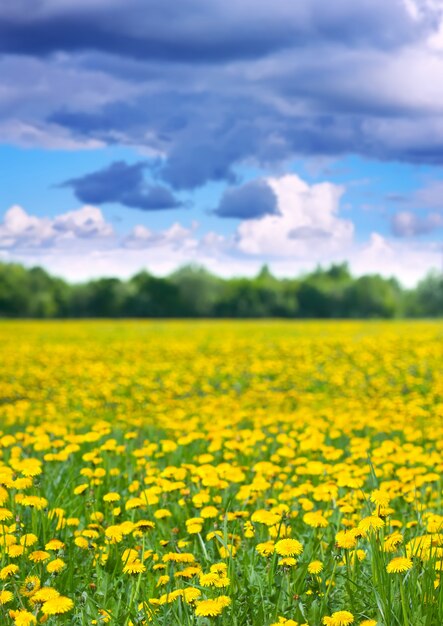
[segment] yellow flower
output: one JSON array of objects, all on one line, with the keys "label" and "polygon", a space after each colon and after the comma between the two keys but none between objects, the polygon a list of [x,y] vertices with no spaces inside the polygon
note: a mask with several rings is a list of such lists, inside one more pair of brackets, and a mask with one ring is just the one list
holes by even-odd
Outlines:
[{"label": "yellow flower", "polygon": [[13,596],[12,592],[11,592],[7,590],[4,590],[0,591],[0,605],[4,605],[12,601],[14,596]]},{"label": "yellow flower", "polygon": [[5,580],[9,577],[14,575],[15,574],[19,571],[19,567],[15,564],[11,564],[2,568],[0,571],[0,578],[1,580]]},{"label": "yellow flower", "polygon": [[61,541],[57,539],[53,539],[48,542],[47,542],[45,546],[45,550],[52,551],[57,551],[63,549],[65,544]]},{"label": "yellow flower", "polygon": [[28,558],[33,562],[37,563],[38,562],[42,562],[49,559],[51,555],[50,554],[49,552],[42,550],[38,550],[30,553]]},{"label": "yellow flower", "polygon": [[362,519],[359,523],[358,528],[365,534],[371,531],[379,529],[384,526],[384,522],[381,518],[376,515],[372,515]]},{"label": "yellow flower", "polygon": [[195,613],[197,616],[210,617],[214,617],[220,615],[225,607],[229,605],[231,601],[229,597],[225,596],[221,596],[213,600],[212,599],[199,601],[196,602],[196,608]]},{"label": "yellow flower", "polygon": [[345,611],[339,611],[334,613],[329,617],[327,616],[323,618],[323,624],[326,626],[348,626],[354,623],[354,617],[351,612]]},{"label": "yellow flower", "polygon": [[315,512],[308,512],[303,515],[303,521],[308,525],[314,528],[324,528],[328,526],[328,521],[320,510]]},{"label": "yellow flower", "polygon": [[24,581],[20,588],[20,593],[24,596],[28,597],[33,595],[37,591],[39,590],[41,585],[40,580],[37,576],[27,576]]},{"label": "yellow flower", "polygon": [[194,555],[190,553],[166,553],[162,558],[163,562],[170,562],[170,561],[178,563],[194,563],[195,559]]},{"label": "yellow flower", "polygon": [[317,561],[312,561],[308,566],[308,572],[312,574],[319,574],[323,569],[323,564],[321,561],[315,560]]},{"label": "yellow flower", "polygon": [[74,602],[69,598],[61,595],[49,600],[43,603],[42,610],[43,614],[48,616],[62,614],[70,611],[74,606]]},{"label": "yellow flower", "polygon": [[279,541],[275,544],[275,551],[278,555],[283,556],[296,556],[300,555],[303,551],[303,547],[301,543],[297,540],[288,538],[289,539],[283,539]]},{"label": "yellow flower", "polygon": [[75,545],[80,548],[83,549],[88,549],[89,545],[89,542],[83,537],[76,537],[74,541]]},{"label": "yellow flower", "polygon": [[140,560],[136,559],[131,561],[130,561],[124,565],[123,569],[123,573],[132,574],[138,574],[142,573],[146,571],[146,567]]},{"label": "yellow flower", "polygon": [[111,503],[119,501],[121,498],[121,496],[116,492],[109,492],[103,496],[103,501]]},{"label": "yellow flower", "polygon": [[339,548],[346,549],[351,549],[356,547],[357,542],[355,530],[351,530],[347,531],[339,531],[336,535],[336,543]]},{"label": "yellow flower", "polygon": [[9,615],[14,621],[14,626],[29,626],[37,623],[36,617],[31,613],[23,609],[15,611],[9,611]]},{"label": "yellow flower", "polygon": [[28,547],[33,545],[38,542],[38,538],[35,534],[31,533],[30,533],[23,535],[20,539],[20,544],[25,547]]},{"label": "yellow flower", "polygon": [[51,587],[42,587],[37,591],[30,597],[30,601],[32,605],[41,604],[49,600],[59,597],[60,593],[55,589]]},{"label": "yellow flower", "polygon": [[275,545],[273,541],[266,541],[268,542],[263,542],[256,545],[256,551],[262,556],[268,557],[269,556],[273,554],[275,549]]},{"label": "yellow flower", "polygon": [[86,483],[79,485],[76,487],[75,487],[73,491],[74,495],[80,495],[84,493],[88,488],[89,485]]},{"label": "yellow flower", "polygon": [[403,541],[403,536],[400,532],[396,531],[384,538],[383,550],[386,552],[394,552]]},{"label": "yellow flower", "polygon": [[371,501],[380,507],[385,507],[389,506],[390,498],[389,494],[381,489],[377,489],[372,492],[372,493],[370,497]]},{"label": "yellow flower", "polygon": [[49,573],[58,573],[63,570],[66,566],[65,562],[62,559],[58,558],[51,561],[47,564],[46,569]]},{"label": "yellow flower", "polygon": [[387,564],[386,571],[389,573],[403,573],[411,569],[413,565],[412,560],[407,557],[395,557]]},{"label": "yellow flower", "polygon": [[123,532],[120,526],[116,525],[112,525],[107,528],[105,532],[106,538],[112,543],[119,543],[123,538]]}]

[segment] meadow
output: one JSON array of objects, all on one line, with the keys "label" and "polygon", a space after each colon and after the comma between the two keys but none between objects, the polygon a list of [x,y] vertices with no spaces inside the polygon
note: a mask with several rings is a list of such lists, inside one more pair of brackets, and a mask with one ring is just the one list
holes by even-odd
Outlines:
[{"label": "meadow", "polygon": [[443,566],[442,454],[443,446],[443,326],[437,322],[152,322],[148,321],[4,322],[0,326],[0,625],[55,625],[176,626],[438,626],[443,624],[443,595],[440,577]]}]

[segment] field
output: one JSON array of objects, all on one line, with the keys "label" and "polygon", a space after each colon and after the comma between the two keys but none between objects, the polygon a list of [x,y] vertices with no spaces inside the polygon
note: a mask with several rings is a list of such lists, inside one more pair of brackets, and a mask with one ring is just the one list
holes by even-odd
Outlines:
[{"label": "field", "polygon": [[443,444],[443,326],[437,323],[125,322],[3,322],[0,326],[0,522],[1,526],[0,625],[111,625],[322,626],[438,626],[443,624],[443,595],[439,577],[443,564],[442,456]]}]

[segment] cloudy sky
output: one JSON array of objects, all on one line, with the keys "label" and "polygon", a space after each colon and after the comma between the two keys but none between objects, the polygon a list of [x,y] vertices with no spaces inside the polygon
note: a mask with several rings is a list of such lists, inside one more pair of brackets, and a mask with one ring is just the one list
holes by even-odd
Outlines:
[{"label": "cloudy sky", "polygon": [[161,275],[186,262],[195,261],[222,275],[253,275],[264,261],[279,275],[292,275],[329,262],[347,260],[356,273],[375,272],[397,276],[406,284],[412,284],[432,267],[441,267],[443,234],[443,6],[442,0],[272,0],[182,0],[176,3],[157,0],[0,0],[0,258],[45,266],[54,273],[76,280],[99,275],[128,276],[143,267]]}]

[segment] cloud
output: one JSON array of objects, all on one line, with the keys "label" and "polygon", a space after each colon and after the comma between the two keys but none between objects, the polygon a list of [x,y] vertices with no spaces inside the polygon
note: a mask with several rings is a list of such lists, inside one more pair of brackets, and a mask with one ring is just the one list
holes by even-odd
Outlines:
[{"label": "cloud", "polygon": [[295,240],[299,239],[303,240],[310,239],[328,239],[332,236],[331,232],[325,229],[316,227],[308,226],[300,226],[290,230],[288,233],[288,237]]},{"label": "cloud", "polygon": [[[321,254],[326,255],[345,249],[353,242],[354,223],[339,216],[339,203],[344,191],[343,187],[327,182],[310,185],[294,174],[267,180],[277,198],[277,213],[242,222],[237,229],[236,239],[238,250],[247,254],[297,258],[312,257],[314,245],[321,241]],[[320,255],[320,249],[315,251]]]},{"label": "cloud", "polygon": [[265,215],[277,213],[277,198],[275,193],[271,186],[264,180],[255,180],[238,187],[227,189],[224,193],[220,201],[219,206],[215,209],[214,213],[220,217],[224,218],[251,219],[261,217]]},{"label": "cloud", "polygon": [[[300,0],[296,3],[286,0],[275,0],[272,6],[247,0],[242,0],[234,5],[218,0],[184,0],[177,6],[167,8],[162,0],[128,0],[123,6],[121,2],[76,2],[72,0],[61,3],[40,0],[30,20],[24,2],[16,2],[14,11],[3,5],[0,9],[0,49],[5,53],[33,55],[48,55],[61,52],[70,53],[94,50],[136,59],[204,63],[218,63],[235,59],[247,59],[259,57],[288,46],[304,47],[310,39],[317,43],[319,39],[362,45],[373,43],[389,47],[400,41],[415,39],[421,26],[399,0],[394,0],[388,5],[380,0],[360,0],[357,7],[351,0],[339,0],[327,6],[322,0]],[[389,27],[396,18],[396,30]]]},{"label": "cloud", "polygon": [[[194,261],[223,276],[242,275],[255,275],[264,261],[268,262],[273,272],[279,276],[293,276],[314,269],[318,263],[326,264],[347,260],[355,273],[380,273],[384,275],[395,275],[407,285],[412,285],[432,268],[439,267],[441,258],[441,245],[434,242],[388,238],[376,233],[361,242],[352,238],[352,224],[339,216],[339,201],[344,189],[330,183],[309,185],[294,175],[268,180],[278,198],[281,215],[268,215],[244,222],[239,226],[235,237],[212,232],[199,233],[200,226],[196,223],[186,226],[177,222],[162,230],[154,230],[138,223],[129,233],[116,234],[97,207],[87,206],[52,217],[31,215],[19,206],[10,207],[0,225],[0,259],[8,261],[18,261],[28,265],[41,265],[53,273],[75,281],[102,276],[128,277],[144,268],[161,275],[172,271],[181,265]],[[278,224],[269,224],[268,220],[279,220]],[[269,236],[265,237],[265,228],[269,228]]]},{"label": "cloud", "polygon": [[138,225],[133,228],[129,235],[124,238],[122,242],[123,247],[129,249],[144,249],[161,246],[170,246],[175,249],[180,248],[186,248],[189,250],[196,248],[197,242],[193,236],[193,232],[194,228],[189,229],[176,222],[172,224],[169,228],[162,231],[153,231],[142,225]]},{"label": "cloud", "polygon": [[[3,78],[0,96],[0,134],[10,142],[25,146],[64,147],[130,146],[162,158],[160,172],[164,182],[177,189],[193,189],[211,181],[224,181],[233,186],[240,165],[257,166],[273,176],[296,156],[323,157],[353,153],[376,159],[392,159],[418,163],[443,163],[443,57],[437,44],[443,28],[439,3],[428,0],[338,0],[327,4],[322,0],[276,0],[272,4],[241,0],[235,4],[219,0],[184,0],[172,8],[161,0],[109,1],[39,0],[30,15],[23,1],[0,5],[0,72]],[[158,200],[143,193],[128,201],[149,210]]]},{"label": "cloud", "polygon": [[71,187],[79,200],[86,203],[99,204],[114,202],[132,208],[136,208],[148,211],[162,210],[178,208],[183,205],[173,196],[171,191],[162,185],[149,185],[144,181],[143,173],[147,166],[146,162],[141,162],[129,165],[123,161],[117,161],[103,169],[86,175],[82,177],[68,180],[61,184],[62,187]]},{"label": "cloud", "polygon": [[432,180],[422,187],[407,194],[403,193],[392,193],[387,196],[386,200],[408,207],[416,209],[423,209],[443,210],[443,180]]},{"label": "cloud", "polygon": [[391,220],[391,232],[397,237],[412,237],[429,234],[443,227],[443,215],[436,213],[431,213],[425,217],[421,217],[410,211],[402,211],[394,214]]},{"label": "cloud", "polygon": [[105,240],[113,235],[112,226],[105,221],[100,209],[90,206],[85,206],[77,210],[64,213],[54,218],[31,216],[22,207],[15,205],[7,209],[0,227],[0,249],[17,251],[24,253],[61,246],[81,246],[82,240]]}]

